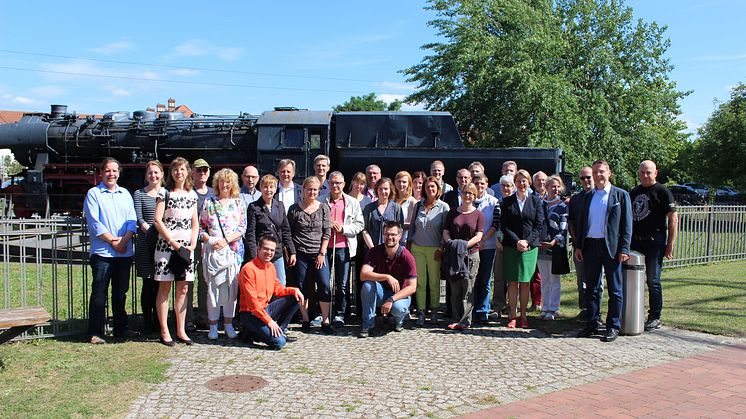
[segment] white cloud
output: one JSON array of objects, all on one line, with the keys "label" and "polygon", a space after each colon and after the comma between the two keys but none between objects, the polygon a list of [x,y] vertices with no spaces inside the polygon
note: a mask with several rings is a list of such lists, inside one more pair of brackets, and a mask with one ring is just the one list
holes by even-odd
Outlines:
[{"label": "white cloud", "polygon": [[115,88],[111,90],[111,93],[115,96],[128,96],[132,93],[131,92],[122,88]]},{"label": "white cloud", "polygon": [[201,72],[197,70],[189,69],[173,69],[175,70],[171,70],[167,73],[178,76],[187,77],[197,76],[201,74]]},{"label": "white cloud", "polygon": [[27,97],[21,96],[16,96],[11,99],[12,102],[25,105],[29,105],[34,103],[36,102],[32,99]]},{"label": "white cloud", "polygon": [[399,90],[412,91],[416,90],[416,86],[412,84],[406,83],[384,81],[376,84],[379,88],[389,90]]},{"label": "white cloud", "polygon": [[106,55],[110,55],[134,49],[136,45],[131,42],[127,41],[119,41],[110,43],[109,43],[99,47],[90,48],[87,50],[98,53]]},{"label": "white cloud", "polygon": [[388,104],[389,104],[397,100],[403,101],[403,100],[406,96],[407,95],[399,94],[392,94],[385,93],[381,94],[377,94],[375,99],[382,100]]},{"label": "white cloud", "polygon": [[200,39],[194,39],[192,40],[188,40],[176,46],[172,50],[171,57],[187,57],[210,56],[214,56],[222,60],[231,61],[238,59],[244,52],[243,48],[219,46],[213,44],[208,41]]}]

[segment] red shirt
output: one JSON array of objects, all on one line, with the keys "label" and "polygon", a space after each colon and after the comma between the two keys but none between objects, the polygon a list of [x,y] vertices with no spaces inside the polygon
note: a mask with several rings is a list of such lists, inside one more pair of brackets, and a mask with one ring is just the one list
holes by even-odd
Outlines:
[{"label": "red shirt", "polygon": [[[344,197],[340,196],[339,200],[333,201],[330,196],[329,201],[329,205],[331,209],[331,221],[339,223],[340,225],[344,225],[344,210],[345,206]],[[347,248],[347,241],[345,235],[341,232],[332,231],[332,237],[329,241],[328,248]]]},{"label": "red shirt", "polygon": [[266,309],[273,296],[281,297],[289,295],[293,295],[295,288],[284,287],[280,283],[277,277],[274,265],[270,262],[265,262],[256,257],[242,268],[239,275],[240,299],[240,312],[248,312],[268,324],[273,320],[266,311]]},{"label": "red shirt", "polygon": [[[365,265],[370,265],[375,273],[388,274],[397,279],[402,287],[404,286],[404,281],[408,279],[416,278],[417,276],[415,259],[411,253],[403,246],[399,246],[397,252],[393,258],[388,257],[384,244],[380,244],[370,249],[367,253],[365,260]],[[384,287],[388,287],[387,282],[380,282]]]}]

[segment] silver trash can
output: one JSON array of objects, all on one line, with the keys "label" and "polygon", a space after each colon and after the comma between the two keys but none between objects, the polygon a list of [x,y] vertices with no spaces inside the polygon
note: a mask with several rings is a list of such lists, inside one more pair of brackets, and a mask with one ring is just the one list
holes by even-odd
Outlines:
[{"label": "silver trash can", "polygon": [[621,334],[626,335],[639,335],[644,331],[645,309],[644,295],[646,279],[645,258],[642,253],[631,251],[629,260],[623,264],[622,268],[623,274],[623,300],[621,324]]}]

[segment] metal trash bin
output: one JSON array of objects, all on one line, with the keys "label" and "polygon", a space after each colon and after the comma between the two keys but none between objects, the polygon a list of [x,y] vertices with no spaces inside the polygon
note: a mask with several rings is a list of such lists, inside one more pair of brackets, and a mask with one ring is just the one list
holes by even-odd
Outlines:
[{"label": "metal trash bin", "polygon": [[644,295],[646,279],[645,257],[642,253],[631,251],[629,260],[623,264],[622,268],[623,274],[623,300],[621,324],[621,334],[626,335],[639,335],[644,331],[645,309]]}]

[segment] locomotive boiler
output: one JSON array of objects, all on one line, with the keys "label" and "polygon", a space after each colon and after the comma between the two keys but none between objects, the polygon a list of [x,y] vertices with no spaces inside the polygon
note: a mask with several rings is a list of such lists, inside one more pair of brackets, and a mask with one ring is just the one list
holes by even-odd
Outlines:
[{"label": "locomotive boiler", "polygon": [[330,155],[333,168],[349,176],[371,164],[379,164],[384,175],[393,176],[398,170],[428,170],[431,161],[442,160],[446,167],[446,179],[452,182],[456,171],[474,161],[482,162],[491,181],[497,182],[502,161],[513,160],[531,172],[542,170],[548,173],[561,173],[565,159],[561,149],[514,148],[496,149],[466,148],[452,116],[446,112],[342,112],[301,110],[294,108],[276,108],[258,115],[197,115],[186,117],[178,112],[109,112],[100,117],[90,116],[82,117],[68,111],[65,105],[52,105],[51,113],[27,113],[16,123],[0,124],[0,148],[10,148],[19,162],[28,167],[20,184],[5,189],[5,195],[12,201],[16,216],[24,217],[34,213],[45,215],[52,213],[79,213],[86,190],[100,181],[98,167],[104,157],[116,157],[123,165],[119,184],[133,191],[143,185],[143,167],[148,160],[157,159],[166,164],[179,155],[191,161],[203,157],[215,168],[230,167],[237,171],[247,164],[255,164],[261,173],[275,172],[278,160],[290,158],[296,161],[296,175],[300,179],[313,173],[312,160],[319,154]]}]

